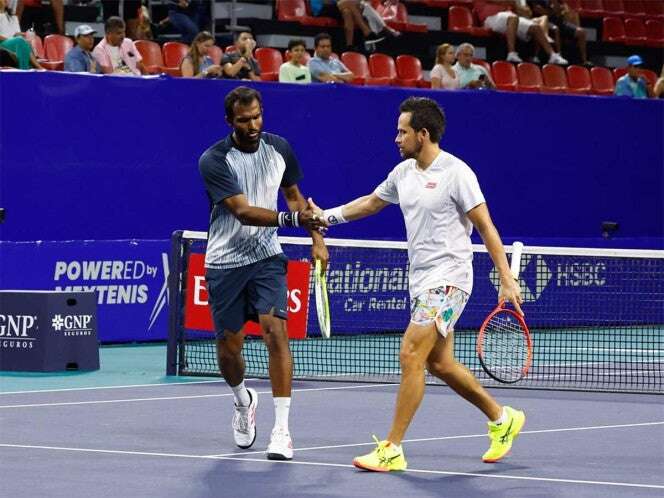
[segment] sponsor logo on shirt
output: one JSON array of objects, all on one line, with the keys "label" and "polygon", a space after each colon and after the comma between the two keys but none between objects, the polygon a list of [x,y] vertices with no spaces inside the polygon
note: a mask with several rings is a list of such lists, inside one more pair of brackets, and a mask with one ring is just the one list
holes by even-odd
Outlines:
[{"label": "sponsor logo on shirt", "polygon": [[433,189],[437,186],[437,182],[429,182],[425,184],[425,188],[432,189]]}]

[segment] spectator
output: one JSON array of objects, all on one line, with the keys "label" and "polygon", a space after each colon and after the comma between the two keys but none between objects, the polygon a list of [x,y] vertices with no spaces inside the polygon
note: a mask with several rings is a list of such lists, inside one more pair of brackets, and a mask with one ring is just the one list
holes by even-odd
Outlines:
[{"label": "spectator", "polygon": [[209,51],[214,44],[214,37],[208,31],[203,31],[196,36],[192,42],[188,53],[182,61],[180,67],[183,77],[208,78],[218,78],[222,77],[223,73],[221,66],[215,64],[209,55]]},{"label": "spectator", "polygon": [[462,43],[456,50],[457,63],[453,67],[459,79],[459,86],[464,89],[481,89],[485,88],[494,89],[495,85],[490,76],[487,72],[484,67],[472,63],[472,59],[474,54],[474,47],[469,43]]},{"label": "spectator", "polygon": [[516,51],[516,38],[526,42],[534,39],[536,45],[542,48],[547,55],[549,64],[558,64],[565,65],[569,63],[553,49],[541,25],[534,21],[519,16],[512,11],[516,6],[514,0],[474,0],[474,9],[481,23],[487,28],[497,33],[504,34],[506,38],[508,54],[507,61],[518,63],[523,61]]},{"label": "spectator", "polygon": [[[560,37],[564,40],[572,40],[576,42],[580,61],[584,66],[592,66],[587,57],[587,44],[586,33],[584,29],[580,27],[578,13],[572,11],[564,1],[558,0],[528,0],[528,4],[532,10],[534,15],[546,15],[551,25],[557,27],[556,33],[558,49],[560,52]],[[576,23],[572,22],[576,19]]]},{"label": "spectator", "polygon": [[342,17],[343,22],[346,46],[346,51],[356,51],[358,50],[354,43],[354,32],[356,28],[361,30],[366,42],[373,43],[383,40],[386,37],[373,32],[362,16],[362,6],[360,0],[337,0],[337,6]]},{"label": "spectator", "polygon": [[[42,36],[53,32],[45,27],[49,24],[48,18],[45,14],[42,0],[12,0],[15,7],[16,13],[22,25],[25,31],[37,25],[36,31]],[[50,0],[50,5],[55,23],[56,32],[59,34],[65,34],[64,23],[64,4],[63,0]]]},{"label": "spectator", "polygon": [[653,94],[654,98],[664,98],[664,67],[663,65],[660,75],[655,84]]},{"label": "spectator", "polygon": [[451,90],[460,88],[460,80],[453,66],[455,60],[454,47],[446,43],[439,46],[436,52],[436,63],[431,72],[431,89],[447,89]]},{"label": "spectator", "polygon": [[351,83],[355,76],[341,61],[331,58],[332,50],[331,36],[326,33],[320,33],[314,38],[315,50],[315,54],[309,63],[309,68],[313,82],[340,83]]},{"label": "spectator", "polygon": [[300,39],[294,39],[289,41],[288,48],[290,55],[290,60],[282,64],[279,71],[279,82],[307,84],[311,82],[311,74],[309,69],[305,63],[306,46],[304,40]]},{"label": "spectator", "polygon": [[169,7],[168,16],[168,20],[181,35],[184,42],[190,44],[201,30],[207,29],[209,22],[210,4],[209,0],[168,0]]},{"label": "spectator", "polygon": [[107,19],[105,25],[105,36],[92,51],[96,60],[101,66],[103,74],[132,75],[139,76],[147,72],[142,62],[142,58],[135,46],[133,41],[126,37],[126,26],[124,21],[119,17],[112,16]]},{"label": "spectator", "polygon": [[260,81],[260,67],[257,60],[253,57],[253,53],[256,43],[251,33],[246,31],[236,32],[235,43],[236,50],[226,53],[222,59],[221,64],[225,78],[244,80]]},{"label": "spectator", "polygon": [[11,53],[15,59],[18,68],[26,70],[32,67],[39,69],[43,69],[38,62],[33,53],[30,43],[24,38],[24,34],[20,28],[18,17],[13,15],[12,11],[7,4],[7,0],[0,0],[0,47]]},{"label": "spectator", "polygon": [[97,62],[92,54],[94,43],[94,38],[95,30],[87,25],[78,25],[75,30],[75,34],[76,46],[67,52],[64,62],[64,71],[69,72],[86,72],[96,74],[102,73],[101,67]]},{"label": "spectator", "polygon": [[627,58],[628,68],[628,72],[616,81],[615,91],[615,95],[639,99],[645,99],[649,98],[649,92],[646,80],[640,74],[640,69],[643,64],[642,58],[638,55],[633,55]]},{"label": "spectator", "polygon": [[[371,1],[363,0],[359,3],[362,10],[362,15],[366,20],[371,31],[381,37],[390,37],[394,38],[402,35],[399,31],[392,28],[386,24],[386,18],[382,17],[373,7]],[[386,10],[383,11],[383,15],[389,18],[397,17],[396,16],[398,0],[385,0],[381,3],[385,6]]]}]

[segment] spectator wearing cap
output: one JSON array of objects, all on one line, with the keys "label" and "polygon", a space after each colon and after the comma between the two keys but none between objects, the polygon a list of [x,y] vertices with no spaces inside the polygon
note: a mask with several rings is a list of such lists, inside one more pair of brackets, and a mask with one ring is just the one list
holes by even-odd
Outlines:
[{"label": "spectator wearing cap", "polygon": [[142,62],[142,58],[135,46],[132,40],[126,37],[126,26],[124,21],[119,17],[112,16],[107,19],[105,25],[105,36],[97,45],[93,50],[93,54],[96,60],[100,65],[104,74],[128,75],[135,75],[148,74]]},{"label": "spectator wearing cap", "polygon": [[314,38],[315,55],[309,62],[308,66],[311,73],[312,81],[316,82],[339,83],[345,83],[352,82],[355,76],[340,60],[331,58],[332,50],[332,45],[331,36],[327,33],[320,33]]},{"label": "spectator wearing cap", "polygon": [[649,91],[646,80],[640,74],[640,69],[643,64],[642,58],[638,55],[633,55],[627,58],[628,68],[628,72],[616,81],[615,95],[618,96],[628,97],[638,99],[645,99],[649,98]]},{"label": "spectator wearing cap", "polygon": [[92,54],[92,50],[94,46],[94,38],[95,30],[88,25],[78,25],[75,30],[75,34],[76,46],[66,53],[64,64],[64,70],[67,72],[84,72],[96,74],[102,73],[101,67],[97,62]]}]

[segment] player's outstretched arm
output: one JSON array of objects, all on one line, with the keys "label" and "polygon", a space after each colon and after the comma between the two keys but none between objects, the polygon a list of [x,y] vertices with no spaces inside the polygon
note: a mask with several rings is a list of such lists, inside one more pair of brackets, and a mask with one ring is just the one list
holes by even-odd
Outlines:
[{"label": "player's outstretched arm", "polygon": [[482,203],[470,210],[467,215],[479,233],[496,268],[499,274],[500,280],[499,300],[508,300],[520,314],[523,315],[520,305],[522,302],[521,291],[518,282],[514,280],[509,266],[503,245],[497,230],[492,221],[486,203]]},{"label": "player's outstretched arm", "polygon": [[[312,209],[301,193],[297,184],[281,188],[283,194],[288,206],[291,211],[299,211],[302,218],[302,213],[310,213],[312,218],[315,216],[318,220],[320,216],[314,213]],[[306,228],[309,232],[312,238],[312,260],[320,260],[324,272],[327,267],[329,259],[329,253],[325,245],[323,236],[317,230],[313,230]]]},{"label": "player's outstretched arm", "polygon": [[296,227],[301,226],[313,230],[317,230],[324,225],[318,217],[314,218],[310,209],[306,209],[300,213],[299,211],[285,212],[279,212],[250,205],[244,194],[238,194],[233,196],[225,198],[222,202],[225,208],[233,214],[243,225],[258,226],[287,226]]},{"label": "player's outstretched arm", "polygon": [[344,205],[339,206],[335,208],[323,210],[315,204],[311,198],[308,199],[309,204],[316,214],[322,217],[325,224],[329,226],[356,220],[370,216],[377,213],[391,203],[383,200],[374,193],[371,194],[360,197]]}]

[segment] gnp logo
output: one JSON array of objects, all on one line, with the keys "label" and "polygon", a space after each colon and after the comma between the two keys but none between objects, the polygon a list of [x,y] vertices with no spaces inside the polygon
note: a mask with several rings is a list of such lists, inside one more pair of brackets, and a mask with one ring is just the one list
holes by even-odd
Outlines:
[{"label": "gnp logo", "polygon": [[32,315],[20,315],[0,314],[0,348],[13,349],[33,349],[33,343],[38,339],[35,337],[31,337],[33,331],[38,330],[37,321],[37,317]]},{"label": "gnp logo", "polygon": [[56,314],[51,320],[51,324],[54,331],[60,332],[65,336],[88,336],[92,335],[92,329],[91,325],[92,319],[92,315],[87,314],[75,315],[66,315]]}]

